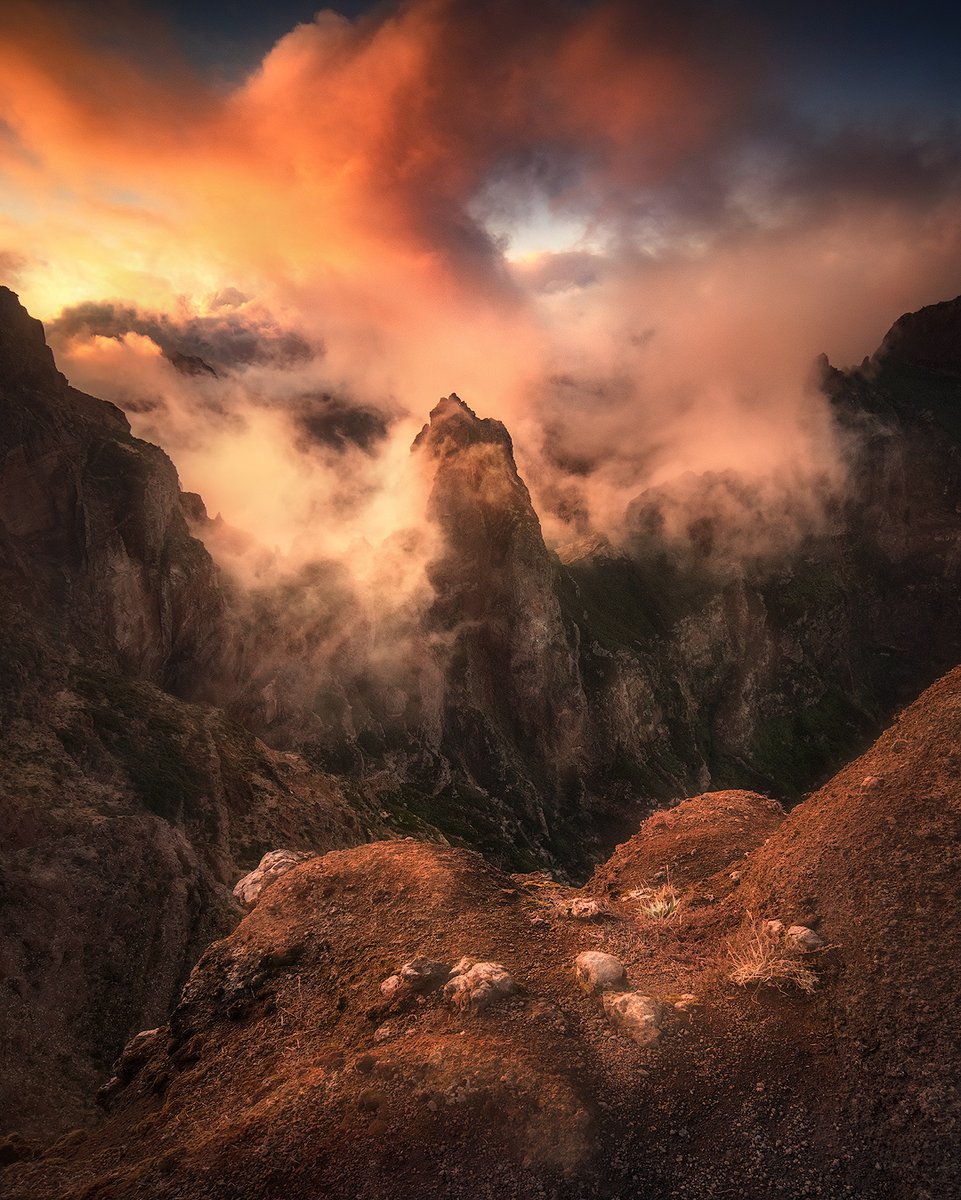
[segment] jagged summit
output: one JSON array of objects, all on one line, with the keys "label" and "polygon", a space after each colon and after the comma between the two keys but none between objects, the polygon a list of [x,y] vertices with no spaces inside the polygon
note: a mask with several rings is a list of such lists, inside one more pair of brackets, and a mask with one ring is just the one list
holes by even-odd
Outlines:
[{"label": "jagged summit", "polygon": [[425,448],[436,456],[442,456],[462,450],[469,446],[486,444],[503,446],[513,466],[513,443],[510,435],[503,423],[493,418],[480,418],[455,392],[446,397],[442,397],[430,414],[429,421],[414,440],[413,449]]},{"label": "jagged summit", "polygon": [[17,294],[5,286],[0,286],[0,380],[6,387],[51,388],[62,390],[66,385],[65,377],[56,369],[52,352],[47,345],[42,323],[30,315],[21,303]]},{"label": "jagged summit", "polygon": [[876,361],[900,363],[933,371],[961,375],[961,296],[953,299],[925,307],[915,312],[905,314],[898,319],[886,335],[874,357]]}]

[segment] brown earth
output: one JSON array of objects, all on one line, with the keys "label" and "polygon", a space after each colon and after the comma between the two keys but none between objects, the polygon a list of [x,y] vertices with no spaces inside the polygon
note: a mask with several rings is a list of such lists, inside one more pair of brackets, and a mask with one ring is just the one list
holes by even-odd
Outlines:
[{"label": "brown earth", "polygon": [[934,1200],[961,1194],[961,1036],[961,667],[938,681],[904,712],[872,748],[788,817],[778,834],[753,856],[742,889],[744,903],[760,915],[788,912],[816,929],[835,950],[825,957],[825,990],[818,1006],[837,1043],[847,1127],[860,1144],[898,1178],[913,1180],[914,1190],[893,1193]]},{"label": "brown earth", "polygon": [[[776,805],[749,793],[704,794],[645,826],[584,889],[569,889],[543,876],[507,876],[471,853],[404,840],[332,852],[284,875],[231,935],[201,958],[166,1029],[122,1062],[101,1128],[62,1139],[38,1159],[8,1168],[2,1194],[10,1198],[182,1198],[433,1197],[862,1197],[880,1200],[947,1200],[958,1195],[958,1009],[961,668],[927,691],[871,750],[781,823]],[[813,925],[829,945],[807,959],[819,978],[814,996],[776,986],[736,988],[729,979],[729,948],[761,917]],[[451,964],[465,954],[503,963],[518,985],[518,994],[476,1016],[456,1012],[438,992],[385,1002],[378,984],[417,954]],[[643,1049],[610,1026],[597,999],[579,991],[571,966],[585,948],[613,953],[625,964],[631,988],[662,1001],[666,1013],[659,1042]],[[682,905],[668,920],[646,916],[630,893],[668,866]],[[603,908],[593,921],[571,916],[571,901],[592,898]],[[724,897],[704,885],[712,877],[730,881]]]},{"label": "brown earth", "polygon": [[655,813],[643,823],[638,834],[627,842],[618,846],[610,858],[595,871],[589,886],[596,892],[609,893],[662,885],[684,887],[707,882],[717,875],[716,890],[728,892],[732,883],[731,876],[740,860],[774,832],[784,818],[784,810],[777,802],[754,792],[731,790],[705,794],[685,800],[675,807]]}]

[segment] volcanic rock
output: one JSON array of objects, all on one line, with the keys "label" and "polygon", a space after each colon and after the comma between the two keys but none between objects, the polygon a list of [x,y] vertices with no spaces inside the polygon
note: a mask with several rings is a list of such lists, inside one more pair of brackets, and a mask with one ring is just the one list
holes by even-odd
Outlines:
[{"label": "volcanic rock", "polygon": [[513,980],[502,964],[494,962],[477,962],[462,971],[454,970],[449,981],[444,988],[444,996],[457,1010],[481,1013],[493,1004],[512,995],[516,990]]}]

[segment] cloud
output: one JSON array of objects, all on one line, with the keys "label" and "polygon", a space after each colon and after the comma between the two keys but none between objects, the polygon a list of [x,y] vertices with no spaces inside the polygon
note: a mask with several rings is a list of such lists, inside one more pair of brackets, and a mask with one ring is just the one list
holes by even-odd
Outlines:
[{"label": "cloud", "polygon": [[[346,554],[348,546],[394,535],[417,510],[404,479],[408,441],[437,396],[455,390],[479,411],[506,420],[550,538],[559,544],[587,531],[628,538],[638,496],[658,497],[666,531],[688,529],[699,504],[742,530],[719,545],[749,544],[756,499],[798,519],[767,522],[754,549],[817,523],[824,506],[805,499],[843,487],[843,453],[809,369],[820,350],[844,364],[871,352],[898,313],[961,291],[961,135],[955,123],[918,116],[819,118],[778,87],[791,47],[779,47],[742,9],[619,2],[415,0],[381,6],[352,21],[327,10],[292,30],[239,82],[197,73],[152,20],[130,9],[9,2],[0,14],[0,174],[12,199],[0,221],[0,244],[14,248],[23,298],[46,319],[72,381],[132,408],[136,430],[169,449],[189,486],[267,544]],[[222,377],[179,376],[169,361],[177,353],[208,360]]]},{"label": "cloud", "polygon": [[258,363],[279,363],[294,365],[306,362],[324,351],[322,345],[312,343],[295,329],[281,327],[271,315],[252,306],[243,298],[238,303],[228,291],[212,297],[209,304],[212,311],[204,313],[169,313],[145,311],[130,303],[92,302],[66,306],[55,319],[47,324],[47,334],[53,341],[95,337],[118,338],[133,333],[149,338],[169,358],[175,355],[196,356],[215,366],[228,367]]}]

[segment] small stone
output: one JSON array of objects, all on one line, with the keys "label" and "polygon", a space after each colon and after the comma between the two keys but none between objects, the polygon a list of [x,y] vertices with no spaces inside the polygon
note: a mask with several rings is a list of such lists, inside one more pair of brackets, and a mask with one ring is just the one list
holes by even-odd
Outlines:
[{"label": "small stone", "polygon": [[870,775],[862,779],[860,786],[862,792],[872,791],[882,784],[882,777]]},{"label": "small stone", "polygon": [[589,996],[608,991],[621,991],[627,988],[627,980],[624,966],[616,957],[602,952],[592,951],[584,951],[576,957],[574,969],[578,984]]},{"label": "small stone", "polygon": [[763,923],[763,928],[768,935],[773,938],[781,937],[785,931],[784,923],[779,920],[768,920]]},{"label": "small stone", "polygon": [[672,1001],[673,1007],[677,1010],[683,1012],[687,1012],[701,1003],[695,994],[682,994]]},{"label": "small stone", "polygon": [[811,952],[821,949],[825,944],[824,940],[811,928],[799,925],[789,927],[785,936],[787,941],[805,951]]},{"label": "small stone", "polygon": [[444,989],[445,998],[458,1010],[479,1013],[512,994],[516,989],[511,977],[502,964],[494,962],[480,962],[473,965],[467,970],[452,976]]},{"label": "small stone", "polygon": [[380,986],[380,991],[386,1000],[392,1000],[402,993],[410,991],[409,984],[398,974],[394,974],[383,980]]},{"label": "small stone", "polygon": [[633,992],[607,992],[603,994],[604,1009],[611,1023],[639,1045],[645,1046],[655,1043],[660,1035],[660,1027],[663,1017],[662,1006],[652,997]]},{"label": "small stone", "polygon": [[594,920],[600,917],[603,913],[603,909],[600,903],[594,899],[579,898],[572,901],[570,907],[570,915],[574,918],[580,920]]}]

